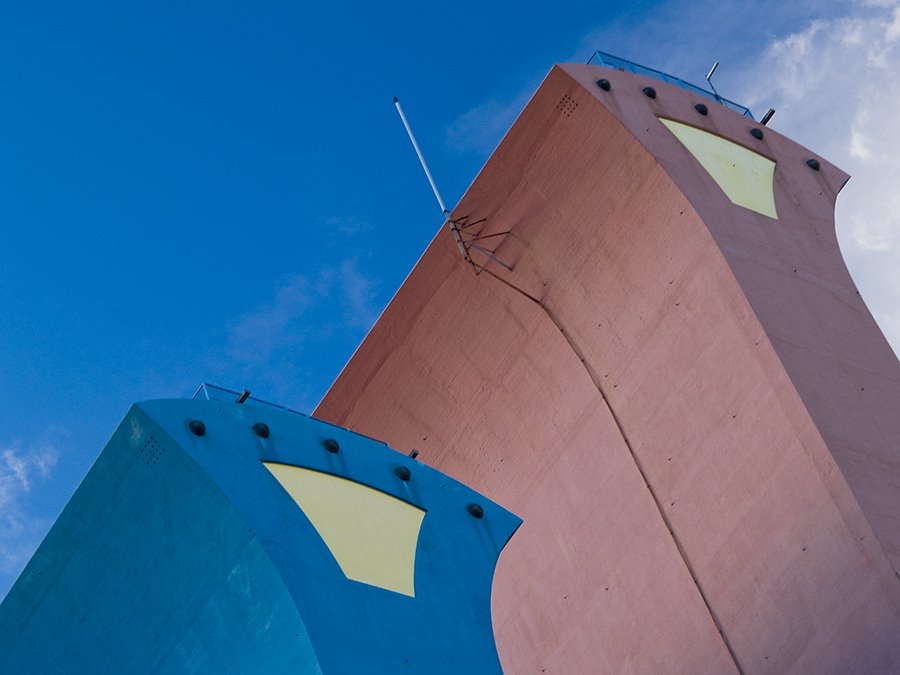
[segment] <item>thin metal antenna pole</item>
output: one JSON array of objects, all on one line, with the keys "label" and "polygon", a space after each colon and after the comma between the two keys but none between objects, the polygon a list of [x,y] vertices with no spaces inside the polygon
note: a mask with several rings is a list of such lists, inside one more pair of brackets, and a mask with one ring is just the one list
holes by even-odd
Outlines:
[{"label": "thin metal antenna pole", "polygon": [[398,98],[394,97],[393,101],[401,119],[428,180],[440,207],[445,216],[450,214],[446,207],[435,183],[422,153],[403,111]]},{"label": "thin metal antenna pole", "polygon": [[399,99],[395,96],[393,100],[400,117],[409,137],[441,210],[449,224],[455,240],[460,251],[466,261],[471,262],[468,252],[464,244],[457,226],[452,220],[450,211],[446,207],[433,178],[422,153],[400,104]]}]

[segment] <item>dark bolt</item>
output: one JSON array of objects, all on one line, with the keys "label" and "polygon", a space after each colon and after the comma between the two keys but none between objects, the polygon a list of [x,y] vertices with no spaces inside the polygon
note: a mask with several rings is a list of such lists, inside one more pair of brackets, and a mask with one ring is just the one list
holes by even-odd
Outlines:
[{"label": "dark bolt", "polygon": [[470,515],[477,519],[481,519],[484,514],[483,509],[480,505],[472,503],[467,506],[467,510]]},{"label": "dark bolt", "polygon": [[402,481],[409,481],[411,476],[410,472],[408,468],[401,466],[397,466],[394,470],[395,475]]},{"label": "dark bolt", "polygon": [[697,103],[694,107],[696,111],[700,114],[704,116],[708,115],[708,108],[705,104],[701,103]]},{"label": "dark bolt", "polygon": [[656,99],[656,92],[654,88],[648,86],[642,89],[643,93],[648,97],[652,99]]},{"label": "dark bolt", "polygon": [[814,159],[810,159],[806,161],[807,165],[814,170],[819,171],[820,169],[820,164],[818,160]]},{"label": "dark bolt", "polygon": [[755,138],[759,140],[762,140],[764,135],[761,129],[755,128],[750,129],[750,134]]},{"label": "dark bolt", "polygon": [[327,452],[335,454],[339,452],[340,447],[337,441],[333,439],[329,438],[322,441],[322,445]]},{"label": "dark bolt", "polygon": [[270,430],[268,425],[262,422],[258,422],[252,425],[252,429],[255,434],[262,438],[268,438],[270,434]]},{"label": "dark bolt", "polygon": [[611,87],[610,82],[606,79],[597,79],[596,83],[598,87],[605,91],[610,91]]},{"label": "dark bolt", "polygon": [[197,436],[204,436],[206,432],[206,428],[204,422],[195,419],[188,422],[188,427],[191,432]]}]

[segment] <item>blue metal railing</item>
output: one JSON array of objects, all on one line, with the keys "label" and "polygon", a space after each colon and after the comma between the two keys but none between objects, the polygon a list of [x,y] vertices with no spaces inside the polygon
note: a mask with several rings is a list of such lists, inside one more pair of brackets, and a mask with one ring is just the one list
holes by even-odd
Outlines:
[{"label": "blue metal railing", "polygon": [[[202,383],[192,397],[192,399],[210,400],[215,400],[234,403],[241,394],[239,392],[207,383]],[[281,405],[262,400],[249,395],[245,402],[250,405],[257,405],[271,407],[307,417],[304,413],[291,409]]]},{"label": "blue metal railing", "polygon": [[718,103],[745,116],[755,119],[750,109],[683,80],[654,69],[596,50],[587,64],[601,66],[654,78],[679,87]]},{"label": "blue metal railing", "polygon": [[[242,396],[240,392],[204,382],[198,388],[191,398],[202,400],[221,401],[231,403],[236,403],[238,398]],[[244,405],[267,407],[273,408],[312,419],[318,419],[293,409],[248,395],[244,401]],[[355,431],[351,431],[354,434],[382,444],[387,445],[385,441]],[[352,430],[323,420],[318,421],[329,426],[346,431]]]}]

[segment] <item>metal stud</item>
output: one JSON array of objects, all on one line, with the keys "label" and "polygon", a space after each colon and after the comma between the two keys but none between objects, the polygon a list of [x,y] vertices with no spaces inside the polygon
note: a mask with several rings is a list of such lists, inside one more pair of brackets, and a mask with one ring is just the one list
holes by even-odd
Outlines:
[{"label": "metal stud", "polygon": [[477,519],[483,518],[484,513],[483,509],[480,505],[472,503],[467,506],[467,510],[470,515]]},{"label": "metal stud", "polygon": [[605,79],[597,79],[596,83],[598,87],[605,91],[610,91],[611,87],[609,80]]},{"label": "metal stud", "polygon": [[708,108],[705,104],[701,103],[697,103],[694,107],[696,111],[700,114],[704,116],[708,115]]},{"label": "metal stud", "polygon": [[270,434],[270,430],[268,425],[262,422],[258,422],[252,425],[252,429],[255,434],[262,438],[268,438]]},{"label": "metal stud", "polygon": [[762,130],[757,128],[753,128],[750,130],[750,134],[755,138],[759,140],[762,140],[764,135]]},{"label": "metal stud", "polygon": [[335,454],[339,452],[340,448],[339,443],[334,439],[329,438],[322,441],[322,445],[324,449],[330,453]]},{"label": "metal stud", "polygon": [[411,475],[409,469],[403,466],[399,466],[394,468],[394,474],[401,480],[405,482],[410,480]]},{"label": "metal stud", "polygon": [[644,94],[648,97],[652,99],[656,99],[656,90],[652,87],[647,86],[649,87],[644,87],[642,90]]},{"label": "metal stud", "polygon": [[810,168],[816,171],[820,171],[820,164],[818,160],[814,159],[809,159],[805,162]]},{"label": "metal stud", "polygon": [[188,427],[191,432],[197,436],[201,437],[205,435],[206,431],[206,427],[204,423],[200,420],[193,419],[188,422]]}]

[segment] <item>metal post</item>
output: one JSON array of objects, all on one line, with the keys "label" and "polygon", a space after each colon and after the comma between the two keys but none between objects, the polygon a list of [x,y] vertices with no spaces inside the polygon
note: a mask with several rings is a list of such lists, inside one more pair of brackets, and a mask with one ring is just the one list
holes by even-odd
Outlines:
[{"label": "metal post", "polygon": [[706,77],[707,82],[712,89],[717,101],[720,101],[721,99],[712,83],[712,78],[717,69],[720,63],[717,60],[711,68]]},{"label": "metal post", "polygon": [[471,262],[468,252],[463,242],[458,228],[451,218],[451,214],[445,205],[413,133],[400,104],[399,99],[395,96],[393,99],[394,103],[420,162],[436,198],[439,206],[447,221],[450,226],[453,235],[459,249],[464,258],[467,262]]}]

